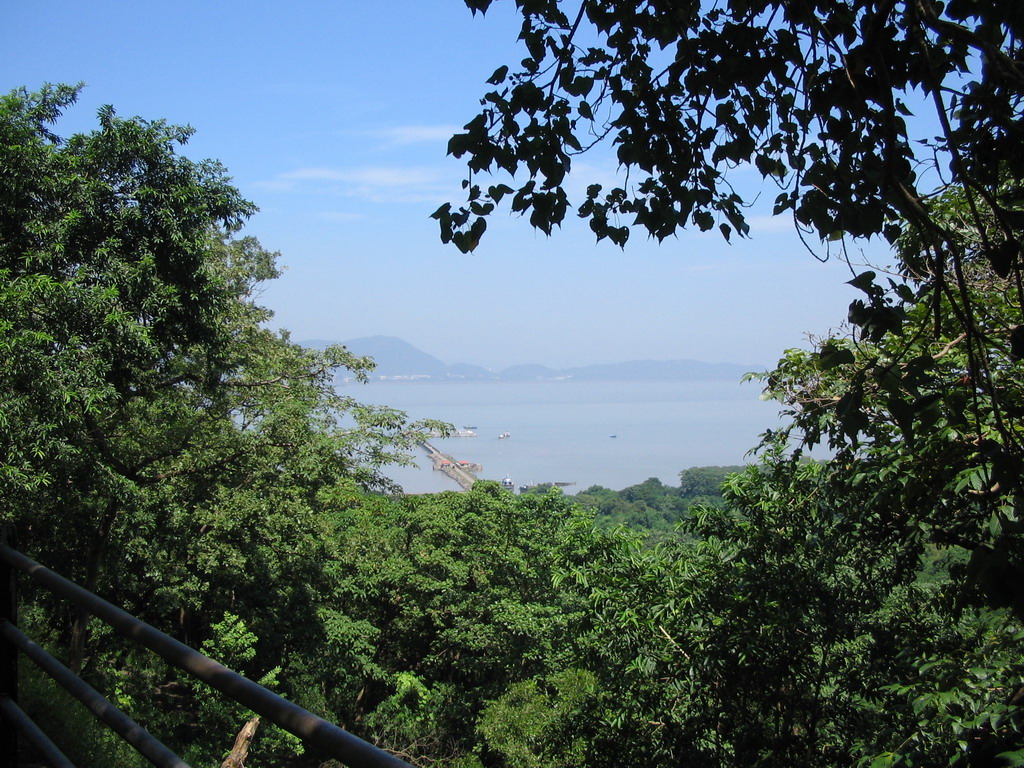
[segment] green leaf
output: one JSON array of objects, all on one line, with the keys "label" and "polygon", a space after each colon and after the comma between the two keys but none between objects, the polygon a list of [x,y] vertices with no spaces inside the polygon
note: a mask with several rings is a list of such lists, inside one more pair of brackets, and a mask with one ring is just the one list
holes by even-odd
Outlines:
[{"label": "green leaf", "polygon": [[855,362],[855,358],[852,351],[848,348],[836,346],[834,343],[827,343],[821,350],[818,356],[820,365],[823,370],[829,370],[845,364],[851,364]]},{"label": "green leaf", "polygon": [[1015,768],[1020,766],[1024,766],[1024,750],[1016,750],[999,753],[996,757],[1000,760],[1002,760],[1006,766],[1010,766]]}]

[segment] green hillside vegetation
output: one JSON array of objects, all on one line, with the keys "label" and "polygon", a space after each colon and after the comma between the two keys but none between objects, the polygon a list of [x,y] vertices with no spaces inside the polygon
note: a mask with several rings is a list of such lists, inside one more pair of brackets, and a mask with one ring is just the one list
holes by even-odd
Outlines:
[{"label": "green hillside vegetation", "polygon": [[680,472],[680,483],[678,487],[665,484],[656,477],[618,491],[598,486],[592,486],[576,494],[573,500],[582,507],[594,510],[596,523],[602,527],[611,528],[622,525],[641,531],[667,533],[675,530],[678,524],[689,517],[691,507],[703,505],[722,505],[722,486],[728,476],[743,470],[741,466],[695,467]]},{"label": "green hillside vegetation", "polygon": [[[189,130],[100,110],[96,131],[60,138],[54,124],[77,97],[71,86],[0,98],[0,514],[25,552],[168,633],[423,768],[638,768],[642,766],[1008,766],[1024,764],[1024,528],[1021,524],[1024,412],[1021,250],[1024,160],[1019,151],[1022,19],[1015,3],[728,2],[705,15],[677,4],[583,3],[575,26],[556,3],[519,3],[530,57],[453,146],[477,171],[525,165],[532,179],[516,193],[490,189],[549,233],[565,212],[562,178],[576,134],[568,116],[606,114],[623,163],[658,176],[640,183],[640,197],[591,188],[585,210],[597,235],[625,242],[619,215],[663,238],[688,221],[744,232],[742,203],[719,175],[726,164],[800,180],[777,204],[822,237],[883,233],[893,243],[894,275],[864,271],[850,282],[864,294],[849,310],[850,331],[785,353],[762,383],[787,416],[784,428],[767,433],[750,467],[685,469],[676,489],[652,479],[618,493],[592,487],[573,500],[556,490],[515,496],[486,481],[467,492],[403,497],[380,473],[439,423],[409,424],[404,414],[337,395],[331,376],[369,371],[373,363],[338,347],[313,352],[268,329],[257,288],[275,275],[274,257],[240,229],[255,209],[232,187],[220,166],[179,155]],[[19,621],[36,638],[196,766],[218,766],[249,715],[27,585]],[[22,703],[79,766],[133,766],[139,763],[24,663]],[[927,195],[915,191],[899,93],[919,86],[940,101],[958,91],[935,153],[953,154],[951,182]],[[248,765],[318,767],[325,762],[273,728],[261,726]],[[438,212],[445,236],[471,251],[493,206],[471,183],[468,210]],[[675,46],[668,79],[655,78],[644,57],[652,41]],[[571,38],[585,17],[598,47],[578,48]],[[829,460],[806,461],[813,446],[827,447]],[[965,85],[980,56],[986,68]]]}]

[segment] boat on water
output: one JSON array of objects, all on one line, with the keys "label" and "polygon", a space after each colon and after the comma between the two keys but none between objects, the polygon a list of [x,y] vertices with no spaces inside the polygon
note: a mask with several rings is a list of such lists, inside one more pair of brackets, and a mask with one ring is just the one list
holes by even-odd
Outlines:
[{"label": "boat on water", "polygon": [[456,431],[454,434],[455,437],[473,437],[477,436],[477,433],[471,429],[467,428],[463,428]]},{"label": "boat on water", "polygon": [[474,425],[464,425],[463,428],[465,430],[476,430],[478,426]]},{"label": "boat on water", "polygon": [[499,435],[499,439],[506,439],[510,437],[510,432],[506,431]]}]

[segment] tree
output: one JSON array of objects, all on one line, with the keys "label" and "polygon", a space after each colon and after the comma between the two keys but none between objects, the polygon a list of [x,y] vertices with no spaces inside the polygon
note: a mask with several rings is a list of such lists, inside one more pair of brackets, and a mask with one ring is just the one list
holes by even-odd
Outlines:
[{"label": "tree", "polygon": [[0,219],[0,315],[3,332],[0,347],[7,363],[2,374],[3,518],[23,527],[25,547],[54,546],[72,574],[93,589],[119,513],[135,504],[138,489],[161,474],[154,465],[184,450],[183,436],[190,430],[158,429],[170,415],[201,404],[230,367],[225,359],[232,337],[220,322],[235,297],[208,262],[218,249],[218,231],[233,232],[254,209],[227,182],[220,166],[178,158],[173,148],[187,139],[189,131],[162,124],[120,120],[109,107],[99,111],[100,130],[63,141],[49,128],[77,96],[77,89],[62,85],[34,94],[17,90],[0,101],[0,148],[4,170]]},{"label": "tree", "polygon": [[719,496],[723,485],[728,475],[743,470],[738,466],[729,466],[725,467],[694,467],[683,470],[679,473],[680,482],[679,495],[687,498]]},{"label": "tree", "polygon": [[[334,390],[333,373],[342,366],[361,374],[372,364],[339,346],[317,353],[265,328],[272,314],[253,301],[260,282],[276,277],[275,254],[236,232],[255,208],[234,189],[218,163],[193,161],[177,153],[191,130],[100,110],[97,130],[63,139],[53,133],[54,122],[76,100],[77,88],[57,85],[33,94],[21,89],[0,99],[0,348],[0,521],[17,525],[22,550],[194,647],[235,635],[253,643],[229,642],[250,675],[259,680],[280,665],[293,617],[309,611],[323,585],[324,535],[323,499],[394,489],[379,468],[402,458],[421,432],[397,410],[362,405]],[[148,682],[127,698],[146,711],[169,676],[107,637],[89,639],[85,614],[73,614],[28,590],[24,616],[37,619],[43,634],[89,677],[123,690],[132,672]],[[182,734],[196,742],[195,722],[184,720]],[[225,740],[241,725],[227,720]]]},{"label": "tree", "polygon": [[[519,2],[526,57],[516,72],[502,66],[489,81],[495,88],[482,99],[482,111],[448,144],[451,155],[468,158],[467,204],[456,210],[447,204],[436,211],[443,239],[470,251],[484,232],[486,219],[506,197],[534,226],[550,234],[570,210],[564,183],[575,156],[610,142],[626,181],[611,191],[593,183],[575,209],[600,238],[624,244],[632,227],[662,241],[685,225],[747,235],[744,211],[750,194],[732,185],[730,173],[754,167],[766,183],[778,185],[775,214],[789,213],[809,244],[882,236],[896,247],[894,275],[864,272],[851,282],[866,294],[849,307],[855,344],[885,344],[885,362],[863,357],[846,380],[882,384],[891,423],[899,431],[939,392],[917,385],[925,354],[964,380],[961,470],[977,472],[975,494],[959,491],[977,523],[1005,506],[1016,520],[1024,471],[1024,446],[1015,396],[1006,381],[1024,354],[1021,181],[1024,177],[1021,127],[1024,123],[1024,8],[1014,3],[919,0],[730,0],[716,4],[654,0],[642,3],[581,0],[577,3]],[[854,444],[874,416],[857,390],[816,401],[814,413],[830,412],[843,429],[830,433]],[[495,172],[518,174],[518,190],[500,182],[484,189],[478,176]],[[828,345],[819,363],[827,370],[845,360],[851,351]],[[486,11],[492,0],[466,0],[472,11]],[[1001,556],[1020,567],[1021,557],[1003,549]],[[978,288],[998,285],[1002,298]]]},{"label": "tree", "polygon": [[[118,118],[111,107],[101,109],[97,131],[61,140],[49,128],[77,96],[77,88],[59,86],[34,94],[19,90],[0,100],[0,147],[4,168],[0,225],[0,348],[7,363],[2,370],[0,437],[5,520],[31,522],[34,531],[77,522],[103,540],[127,498],[148,488],[240,467],[242,459],[276,447],[279,462],[329,435],[322,454],[365,487],[385,488],[388,482],[373,469],[391,459],[391,448],[411,443],[399,413],[365,407],[333,393],[331,373],[342,365],[361,373],[372,364],[337,347],[318,354],[262,327],[272,315],[251,301],[259,283],[277,276],[273,255],[251,238],[231,239],[255,208],[232,187],[218,163],[192,161],[175,153],[191,131],[157,122]],[[347,412],[358,428],[340,427],[338,419]]]},{"label": "tree", "polygon": [[[843,253],[852,240],[881,236],[894,248],[890,274],[865,270],[850,282],[864,294],[849,307],[850,333],[822,341],[813,352],[789,351],[766,380],[768,391],[786,404],[793,427],[768,437],[766,447],[796,480],[804,447],[824,442],[834,452],[818,491],[834,499],[833,514],[843,513],[842,542],[863,556],[884,556],[904,581],[936,547],[966,550],[970,562],[954,566],[943,589],[964,610],[980,610],[976,634],[966,629],[954,646],[932,649],[940,661],[917,666],[932,692],[898,679],[930,725],[890,746],[878,763],[1019,760],[1020,670],[1006,660],[1024,612],[1024,549],[1020,528],[1024,495],[1024,396],[1018,384],[1024,351],[1023,203],[1024,7],[1018,3],[918,0],[727,0],[716,4],[669,0],[558,3],[518,1],[527,56],[515,71],[503,66],[494,73],[480,113],[449,143],[449,153],[468,159],[467,202],[435,211],[443,239],[468,252],[477,247],[488,217],[503,203],[549,235],[574,206],[596,235],[623,246],[634,228],[662,241],[686,225],[745,237],[751,193],[736,183],[736,171],[756,169],[765,184],[777,186],[774,214],[789,214],[810,248]],[[625,179],[612,190],[591,183],[584,199],[570,202],[565,184],[575,156],[609,145]],[[770,483],[746,498],[745,509],[771,509],[798,487]],[[987,684],[965,673],[959,660],[990,651]],[[515,182],[482,184],[480,175],[503,172]],[[809,508],[791,524],[811,528],[818,519]],[[487,10],[492,0],[466,0],[473,12]],[[906,653],[928,642],[906,636]],[[750,732],[739,717],[733,736]],[[798,567],[803,554],[794,554],[785,567]],[[960,613],[944,608],[949,627]],[[943,668],[945,680],[928,677]]]},{"label": "tree", "polygon": [[[909,721],[883,755],[888,764],[932,764],[939,759],[989,765],[1019,759],[1024,741],[1021,719],[1024,684],[1014,654],[1024,610],[1024,540],[1021,536],[1020,440],[1024,430],[1018,354],[1014,340],[1020,308],[1015,275],[997,273],[985,255],[984,243],[992,228],[979,229],[965,192],[952,187],[930,202],[937,220],[954,238],[965,260],[959,267],[964,288],[954,300],[932,281],[893,282],[889,291],[881,291],[870,273],[851,281],[868,295],[869,302],[895,319],[890,329],[863,322],[858,335],[821,339],[813,351],[789,350],[765,379],[767,392],[784,404],[790,426],[766,437],[769,452],[799,466],[804,447],[825,443],[835,457],[828,462],[827,491],[848,498],[849,547],[888,555],[905,579],[939,553],[949,553],[952,564],[932,586],[941,592],[933,638],[894,637],[906,656],[917,659],[916,674],[894,676],[890,684],[907,698],[892,711],[912,700],[918,728]],[[897,242],[900,261],[913,264],[928,244],[920,231],[908,226]],[[964,306],[971,308],[971,334],[964,330],[959,313]],[[865,304],[855,303],[850,313],[854,320]]]},{"label": "tree", "polygon": [[[938,286],[897,284],[883,295],[868,274],[852,281],[898,320],[898,327],[885,333],[866,323],[859,337],[822,339],[813,352],[790,350],[766,379],[766,392],[782,402],[792,423],[774,439],[797,435],[804,446],[825,443],[854,475],[888,477],[885,502],[894,511],[882,517],[877,527],[863,526],[865,537],[887,532],[908,547],[921,541],[944,547],[960,547],[972,553],[975,580],[994,607],[1010,607],[1024,617],[1024,546],[1019,529],[1023,390],[1019,387],[1019,358],[1014,339],[1019,307],[1014,276],[994,274],[979,252],[983,235],[974,228],[962,191],[949,190],[931,202],[942,225],[957,235],[959,248],[970,257],[960,268],[965,286],[961,301],[951,301]],[[921,247],[920,233],[910,228],[897,243],[904,262],[916,258]],[[983,358],[957,319],[960,308],[971,306],[973,335],[983,344]]]},{"label": "tree", "polygon": [[[754,167],[766,182],[778,186],[774,213],[791,213],[799,231],[814,242],[882,236],[894,243],[905,223],[919,234],[924,249],[900,269],[931,286],[954,305],[956,322],[980,359],[986,343],[974,326],[962,269],[969,256],[934,206],[931,193],[952,184],[964,191],[968,226],[981,235],[978,252],[997,274],[1015,274],[1020,305],[1019,243],[1024,221],[1014,203],[1024,164],[1021,151],[1024,10],[1012,3],[924,0],[733,0],[709,6],[696,0],[519,2],[526,56],[517,72],[504,65],[493,74],[479,114],[448,144],[451,155],[468,158],[467,203],[455,210],[447,203],[435,212],[443,240],[472,251],[486,228],[486,218],[508,197],[512,211],[529,215],[530,223],[548,234],[563,221],[571,206],[564,185],[574,157],[609,143],[626,180],[612,190],[589,184],[585,200],[572,203],[598,237],[624,244],[635,227],[662,241],[684,226],[720,230],[725,237],[749,232],[743,212],[760,190],[738,190],[729,174]],[[857,321],[883,331],[899,325],[893,314],[873,300],[860,308]],[[494,171],[520,177],[518,190],[503,183],[482,187],[477,177]],[[472,11],[486,11],[493,0],[466,0]],[[975,360],[974,378],[982,381],[985,369]]]},{"label": "tree", "polygon": [[[577,653],[599,680],[605,723],[588,741],[587,765],[699,764],[704,765],[1003,765],[1021,745],[1020,708],[1013,700],[1021,680],[1018,646],[1021,624],[1009,614],[958,601],[957,580],[949,578],[948,554],[929,548],[927,574],[918,563],[923,542],[904,542],[897,531],[884,540],[864,534],[871,522],[897,514],[888,491],[892,478],[839,463],[799,461],[780,451],[765,456],[763,463],[732,476],[724,488],[725,505],[697,507],[676,537],[663,537],[658,546],[629,549],[625,540],[619,557],[596,560],[575,580],[583,594],[589,594],[598,620],[593,634]],[[523,702],[509,714],[509,729],[534,727],[538,695],[527,698],[520,689],[504,703]],[[552,748],[541,740],[536,752]]]},{"label": "tree", "polygon": [[[924,158],[942,180],[959,184],[999,212],[1003,239],[1012,239],[1017,219],[1006,215],[997,189],[1005,175],[1020,176],[1018,101],[1024,82],[1020,51],[1024,14],[1015,4],[892,0],[755,0],[731,0],[711,6],[693,0],[518,2],[527,56],[515,72],[503,65],[488,82],[497,87],[482,99],[483,111],[449,142],[450,154],[469,157],[469,206],[453,213],[449,204],[437,211],[443,236],[468,251],[482,233],[484,219],[504,197],[513,193],[512,211],[530,213],[530,223],[548,233],[562,221],[570,205],[563,186],[574,157],[609,141],[622,168],[631,173],[626,185],[609,191],[592,184],[577,211],[600,237],[624,244],[632,225],[661,240],[688,224],[745,234],[744,199],[729,183],[728,172],[750,165],[781,187],[775,211],[792,211],[798,224],[816,235],[897,236],[899,218],[936,234],[921,185],[937,183],[920,169],[922,154],[912,145],[915,137],[925,138]],[[501,184],[485,190],[474,182],[476,174],[498,170],[528,175],[517,191]],[[905,119],[921,108],[933,111],[939,130]],[[473,12],[487,10],[493,0],[466,0]]]},{"label": "tree", "polygon": [[[313,635],[303,649],[284,663],[304,666],[293,695],[306,706],[325,707],[340,721],[354,724],[366,737],[423,763],[457,764],[460,758],[479,750],[474,728],[486,705],[506,693],[513,684],[558,675],[579,662],[573,644],[592,620],[585,601],[572,590],[559,587],[555,577],[590,561],[606,539],[592,527],[592,516],[582,513],[561,493],[510,495],[493,482],[479,482],[467,493],[445,493],[397,498],[325,499],[325,514],[334,528],[325,538],[329,552],[322,595],[305,622]],[[495,737],[505,746],[512,737]]]}]

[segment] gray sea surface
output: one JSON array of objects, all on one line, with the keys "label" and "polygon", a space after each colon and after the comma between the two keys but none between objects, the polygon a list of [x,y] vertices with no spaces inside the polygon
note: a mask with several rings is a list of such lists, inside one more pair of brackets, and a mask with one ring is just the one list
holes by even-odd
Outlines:
[{"label": "gray sea surface", "polygon": [[[471,429],[477,436],[431,439],[432,444],[456,459],[482,464],[481,479],[501,480],[509,476],[516,486],[550,482],[573,483],[563,488],[569,494],[597,485],[619,490],[652,477],[677,486],[679,472],[688,467],[743,464],[763,431],[779,426],[778,403],[760,400],[761,385],[730,380],[669,381],[557,381],[475,382],[384,381],[338,386],[361,402],[390,406],[405,411],[411,419],[432,418],[452,423],[456,429]],[[425,493],[459,489],[444,473],[434,471],[424,453],[416,452],[416,467],[388,467],[385,472],[408,493]]]}]

